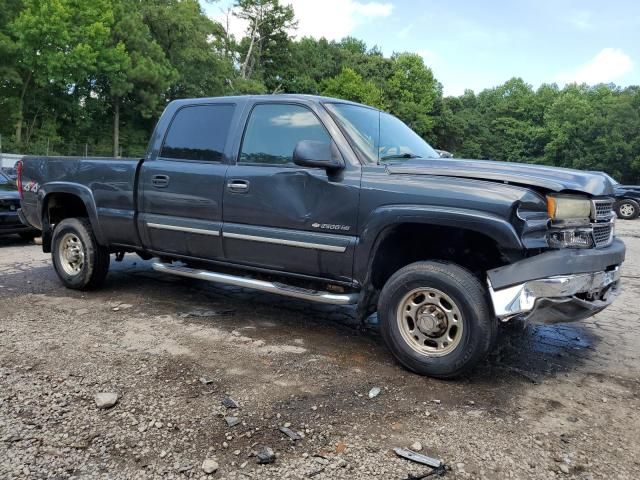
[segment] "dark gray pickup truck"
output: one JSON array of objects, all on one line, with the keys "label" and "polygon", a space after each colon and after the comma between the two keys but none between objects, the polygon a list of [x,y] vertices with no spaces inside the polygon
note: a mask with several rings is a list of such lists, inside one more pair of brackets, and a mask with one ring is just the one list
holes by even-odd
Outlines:
[{"label": "dark gray pickup truck", "polygon": [[500,162],[444,159],[397,118],[369,107],[336,99],[297,95],[272,95],[171,101],[160,119],[143,159],[27,157],[19,169],[19,184],[23,196],[22,219],[43,232],[43,251],[51,252],[57,274],[67,287],[78,289],[98,288],[107,274],[111,254],[137,253],[144,258],[157,258],[152,267],[159,272],[247,287],[316,302],[340,305],[354,304],[361,320],[377,310],[383,339],[399,361],[414,372],[440,377],[456,377],[478,362],[492,347],[499,322],[519,318],[548,322],[581,320],[609,306],[618,290],[625,245],[614,236],[613,187],[601,174]]}]

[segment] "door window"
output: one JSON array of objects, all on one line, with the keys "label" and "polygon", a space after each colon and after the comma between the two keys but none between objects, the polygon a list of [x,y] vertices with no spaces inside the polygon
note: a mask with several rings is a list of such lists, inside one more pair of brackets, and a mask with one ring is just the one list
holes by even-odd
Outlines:
[{"label": "door window", "polygon": [[180,108],[174,117],[169,129],[162,148],[160,156],[166,158],[189,160],[196,160],[212,162],[221,162],[235,106],[226,104],[218,105],[197,105]]},{"label": "door window", "polygon": [[278,165],[293,164],[293,153],[297,143],[303,140],[315,140],[329,143],[331,139],[328,133],[313,112],[303,106],[280,104],[263,104],[255,106],[250,116],[245,133],[240,155],[240,163]]}]

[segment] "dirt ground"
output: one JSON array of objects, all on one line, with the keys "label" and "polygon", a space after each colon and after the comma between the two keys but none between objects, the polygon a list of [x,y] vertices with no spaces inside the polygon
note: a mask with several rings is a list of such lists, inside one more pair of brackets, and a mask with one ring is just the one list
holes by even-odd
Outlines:
[{"label": "dirt ground", "polygon": [[[0,238],[0,478],[227,478],[404,479],[427,474],[430,469],[397,457],[392,449],[420,442],[425,453],[442,459],[450,468],[444,478],[519,478],[640,479],[640,328],[640,221],[618,222],[618,231],[629,247],[624,268],[624,292],[610,309],[585,322],[550,326],[514,325],[503,328],[497,350],[468,377],[457,381],[440,381],[408,373],[391,358],[374,326],[361,333],[350,308],[318,306],[279,297],[158,274],[136,256],[114,263],[104,289],[89,294],[66,290],[58,282],[49,258],[38,247],[10,237]],[[119,402],[111,409],[98,409],[93,396],[100,392],[117,392]],[[259,465],[255,455],[266,445],[278,456],[273,464]],[[218,472],[208,476],[202,469],[205,458],[217,462]],[[285,425],[304,438],[293,441],[278,429]],[[227,395],[238,401],[239,409],[229,409],[220,403]],[[240,423],[229,428],[225,417],[236,416]],[[373,386],[381,389],[379,396],[368,398]]]}]

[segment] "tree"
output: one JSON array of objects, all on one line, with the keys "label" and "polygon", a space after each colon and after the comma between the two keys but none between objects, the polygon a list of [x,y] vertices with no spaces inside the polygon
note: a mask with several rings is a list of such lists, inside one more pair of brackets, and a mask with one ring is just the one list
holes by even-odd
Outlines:
[{"label": "tree", "polygon": [[123,99],[130,108],[134,108],[143,118],[151,118],[164,106],[165,94],[177,77],[177,73],[167,59],[162,49],[152,36],[149,28],[144,22],[139,2],[132,0],[113,0],[115,18],[108,46],[101,57],[101,73],[97,86],[102,96],[110,101],[113,114],[113,156],[120,156],[120,113]]},{"label": "tree", "polygon": [[[19,49],[12,32],[12,24],[23,8],[21,0],[0,0],[0,110],[4,113],[0,118],[0,134],[7,138],[10,130],[15,131],[17,120],[18,98],[22,81],[21,74],[17,60],[18,59]],[[5,141],[5,149],[8,142]]]},{"label": "tree", "polygon": [[478,106],[484,121],[489,127],[491,134],[486,137],[483,142],[483,157],[517,162],[539,160],[543,154],[542,145],[537,141],[544,133],[541,121],[542,117],[539,112],[534,111],[536,104],[535,100],[536,95],[531,86],[527,84],[521,78],[513,78],[493,89],[485,90],[478,95]]},{"label": "tree", "polygon": [[15,105],[15,144],[20,147],[25,119],[25,102],[29,93],[37,89],[50,90],[64,88],[74,93],[77,86],[92,73],[96,73],[98,57],[109,37],[109,26],[113,20],[113,13],[109,0],[25,0],[22,10],[11,24],[10,29],[15,40],[14,51],[15,62],[11,82],[19,91]]},{"label": "tree", "polygon": [[328,79],[323,83],[322,92],[323,95],[335,97],[353,101],[379,108],[384,109],[385,106],[381,91],[373,82],[365,80],[351,68],[345,67],[340,74],[335,77]]},{"label": "tree", "polygon": [[439,90],[440,86],[436,81],[431,70],[425,66],[422,57],[416,54],[403,53],[392,55],[391,75],[386,82],[384,93],[385,99],[389,105],[390,112],[402,119],[405,123],[420,135],[426,137],[431,134],[434,124],[434,120],[430,115],[433,110],[436,98],[441,94]]},{"label": "tree", "polygon": [[607,171],[623,182],[639,182],[640,170],[640,86],[621,88],[611,85],[543,85],[535,90],[519,77],[478,93],[468,90],[458,97],[444,96],[442,87],[420,56],[405,52],[386,57],[381,50],[351,36],[338,41],[309,38],[293,39],[291,35],[296,24],[293,10],[285,0],[235,0],[234,14],[248,22],[246,35],[236,40],[225,27],[207,18],[197,0],[0,0],[0,131],[4,147],[24,153],[77,154],[142,154],[160,111],[174,98],[274,92],[325,94],[357,101],[390,111],[435,145],[453,152],[456,156],[526,162]]},{"label": "tree", "polygon": [[168,61],[176,72],[176,76],[167,93],[170,98],[190,98],[222,95],[229,90],[229,80],[233,75],[233,60],[226,55],[225,34],[223,26],[207,17],[203,12],[197,0],[148,0],[141,5],[145,23],[149,28],[152,37],[162,49]]},{"label": "tree", "polygon": [[289,31],[297,26],[294,16],[293,8],[289,5],[282,5],[279,0],[236,0],[236,16],[248,22],[247,35],[240,44],[240,51],[242,58],[240,69],[240,74],[243,79],[251,78],[254,73],[264,74],[266,69],[276,64],[276,59],[287,53],[289,41]]}]

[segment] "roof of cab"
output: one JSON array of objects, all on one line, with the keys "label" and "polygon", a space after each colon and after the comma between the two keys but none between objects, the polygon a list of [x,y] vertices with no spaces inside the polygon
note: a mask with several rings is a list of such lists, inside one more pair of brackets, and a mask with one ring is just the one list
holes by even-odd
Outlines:
[{"label": "roof of cab", "polygon": [[175,100],[169,103],[182,105],[187,104],[191,105],[198,104],[223,102],[227,101],[242,102],[261,100],[272,101],[299,101],[305,103],[341,103],[355,105],[375,109],[374,107],[342,99],[335,98],[316,95],[302,94],[264,94],[260,95],[247,95],[231,96],[209,97],[184,99]]}]

